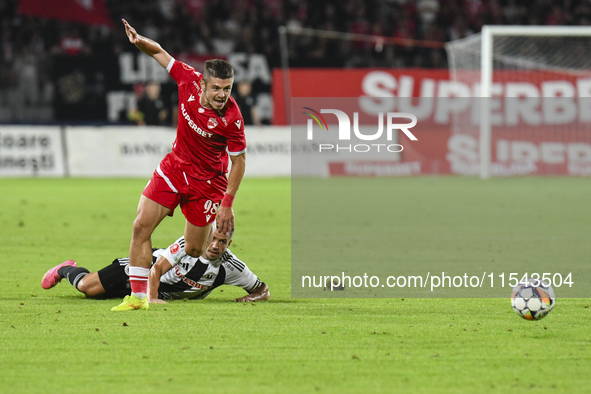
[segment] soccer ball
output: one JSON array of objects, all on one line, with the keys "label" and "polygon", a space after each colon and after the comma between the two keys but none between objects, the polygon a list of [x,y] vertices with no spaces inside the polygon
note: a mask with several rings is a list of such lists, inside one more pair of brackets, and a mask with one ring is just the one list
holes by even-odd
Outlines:
[{"label": "soccer ball", "polygon": [[521,317],[527,320],[539,320],[548,315],[555,305],[555,297],[554,290],[548,282],[528,277],[527,281],[518,283],[513,289],[511,296],[511,304],[515,312]]}]

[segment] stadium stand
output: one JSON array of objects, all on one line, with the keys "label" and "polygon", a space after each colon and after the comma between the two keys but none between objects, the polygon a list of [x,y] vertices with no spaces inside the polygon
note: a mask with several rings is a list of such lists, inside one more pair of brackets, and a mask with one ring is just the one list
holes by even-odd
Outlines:
[{"label": "stadium stand", "polygon": [[[140,33],[155,38],[171,53],[226,57],[232,53],[263,54],[270,69],[281,66],[278,26],[284,25],[336,31],[443,42],[463,37],[479,31],[484,24],[555,25],[587,25],[591,20],[591,4],[586,0],[541,1],[519,0],[359,0],[338,1],[256,0],[249,1],[227,0],[197,1],[188,0],[104,1],[115,27],[96,26],[18,14],[18,1],[0,0],[0,108],[0,122],[79,120],[107,121],[105,92],[122,89],[118,67],[118,54],[130,51],[129,44],[118,24],[122,17],[128,19]],[[406,46],[389,46],[382,50],[374,44],[358,42],[345,42],[312,37],[299,37],[290,41],[289,67],[408,67],[445,69],[447,65],[445,52],[441,49]],[[254,95],[270,88],[253,83]],[[73,62],[84,70],[77,74],[72,71]],[[172,91],[163,85],[163,94],[174,95]],[[126,117],[123,113],[118,120],[125,123]],[[82,78],[85,84],[77,84]]]}]

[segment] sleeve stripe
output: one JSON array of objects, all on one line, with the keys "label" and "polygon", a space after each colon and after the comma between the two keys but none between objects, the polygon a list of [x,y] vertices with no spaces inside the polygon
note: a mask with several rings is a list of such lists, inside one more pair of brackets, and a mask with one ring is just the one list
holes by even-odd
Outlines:
[{"label": "sleeve stripe", "polygon": [[166,68],[167,72],[170,73],[172,67],[175,61],[174,57],[173,59],[172,57],[169,63]]},{"label": "sleeve stripe", "polygon": [[232,255],[231,255],[226,251],[222,257],[222,261],[223,261],[237,269],[239,272],[243,272],[246,266],[245,264],[236,258]]},{"label": "sleeve stripe", "polygon": [[254,290],[255,289],[261,285],[262,285],[262,282],[257,278],[256,282],[248,289],[247,290],[247,291],[250,295]]},{"label": "sleeve stripe", "polygon": [[237,259],[234,255],[230,256],[229,256],[228,260],[236,263],[242,263],[241,261]]},{"label": "sleeve stripe", "polygon": [[235,267],[238,271],[243,272],[245,267],[244,263],[241,262],[233,258],[227,260],[228,263]]},{"label": "sleeve stripe", "polygon": [[244,150],[237,152],[232,152],[228,151],[228,154],[232,156],[237,156],[242,154],[246,152],[247,150],[247,148],[244,149]]},{"label": "sleeve stripe", "polygon": [[245,265],[244,263],[239,260],[235,258],[232,258],[232,261],[243,269],[244,269]]}]

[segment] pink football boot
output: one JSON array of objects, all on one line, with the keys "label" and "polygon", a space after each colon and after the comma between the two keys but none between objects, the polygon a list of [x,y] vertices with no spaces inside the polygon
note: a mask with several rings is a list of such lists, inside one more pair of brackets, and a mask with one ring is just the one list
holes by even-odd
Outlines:
[{"label": "pink football boot", "polygon": [[78,266],[74,260],[68,260],[60,264],[47,271],[43,277],[41,285],[45,289],[49,289],[53,287],[59,283],[62,279],[58,274],[58,270],[62,267],[69,265],[74,267]]}]

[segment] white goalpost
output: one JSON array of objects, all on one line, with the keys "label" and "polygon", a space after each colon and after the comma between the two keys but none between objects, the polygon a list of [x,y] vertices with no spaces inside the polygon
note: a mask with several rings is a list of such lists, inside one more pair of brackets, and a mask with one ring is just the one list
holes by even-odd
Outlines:
[{"label": "white goalpost", "polygon": [[[566,79],[580,77],[591,78],[591,27],[581,26],[484,26],[481,33],[451,42],[446,44],[451,80],[465,83],[473,87],[474,97],[480,97],[480,114],[479,125],[473,127],[479,138],[479,171],[481,179],[488,179],[491,175],[492,129],[493,131],[491,100],[494,96],[504,95],[509,98],[512,94],[506,91],[500,92],[495,88],[496,76],[499,70],[502,78],[517,80],[521,78],[532,84],[559,78],[562,74]],[[470,131],[470,126],[460,120],[455,131]],[[580,91],[571,94],[579,98],[591,96],[591,92]],[[543,90],[539,97],[544,100]],[[571,95],[569,90],[562,95]]]}]

